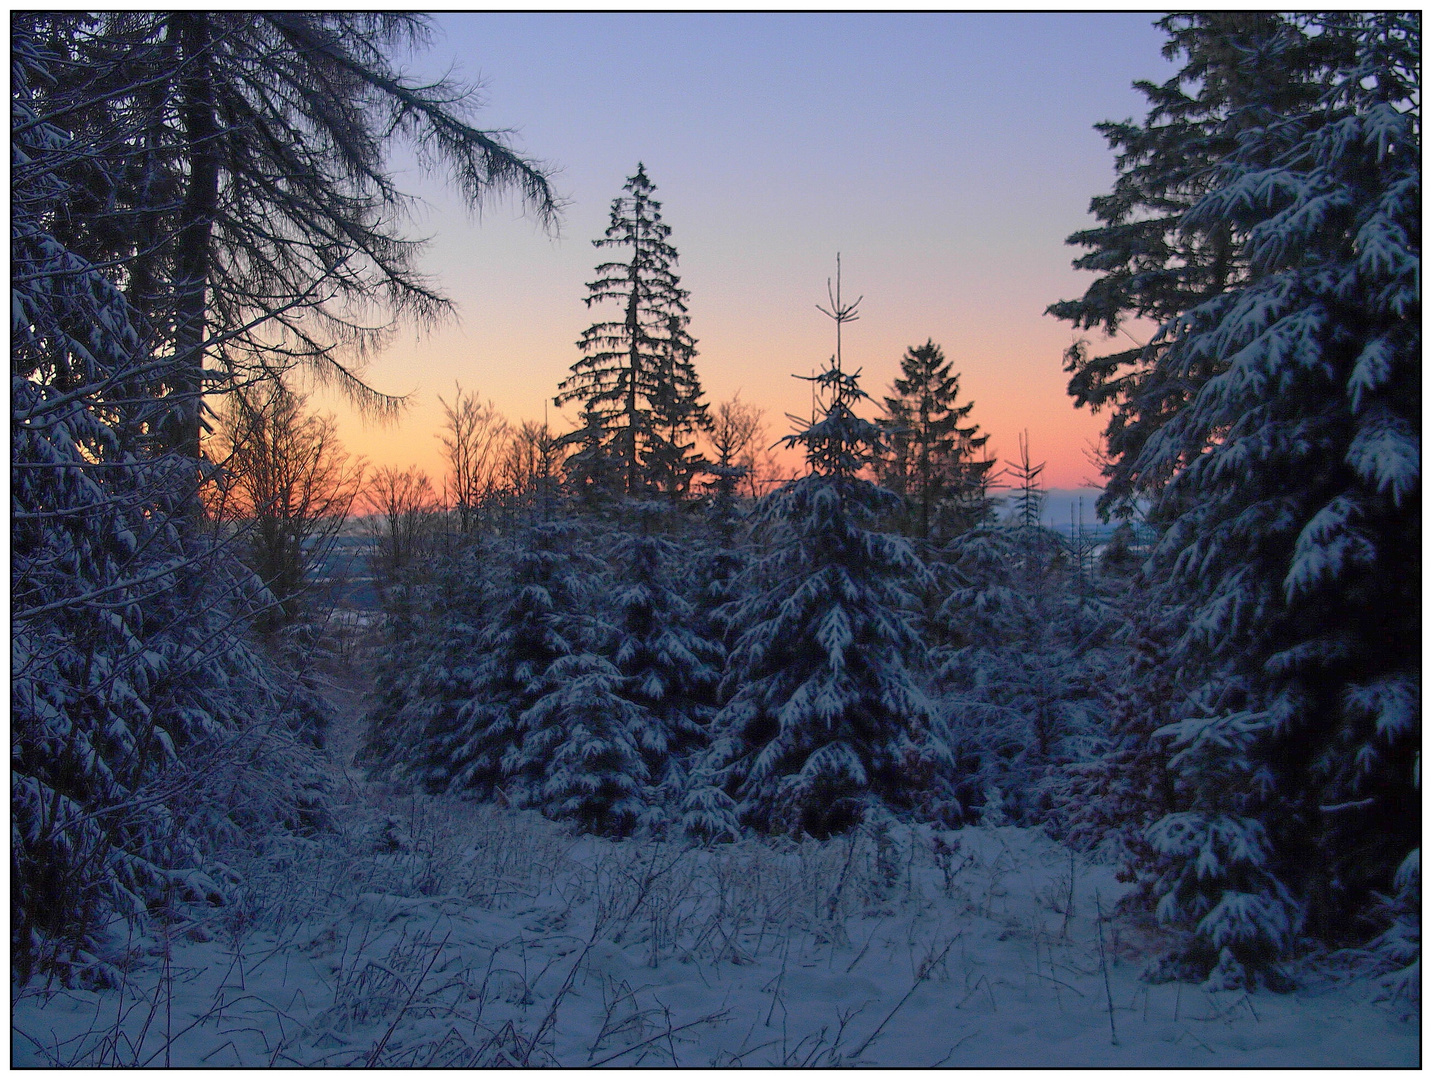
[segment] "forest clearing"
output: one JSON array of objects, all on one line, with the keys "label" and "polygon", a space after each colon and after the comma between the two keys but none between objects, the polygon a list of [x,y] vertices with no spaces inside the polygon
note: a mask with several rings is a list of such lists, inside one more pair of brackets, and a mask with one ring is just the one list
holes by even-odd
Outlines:
[{"label": "forest clearing", "polygon": [[[1129,22],[1114,13],[573,14],[15,11],[12,18],[12,1063],[61,1067],[1414,1067],[1420,1062],[1420,12],[1211,12]],[[608,35],[695,35],[751,82],[730,104],[789,173],[731,176],[683,155],[709,95],[682,95],[659,64],[621,76],[684,119],[568,195],[510,130],[489,124],[478,85],[410,66],[443,26],[467,35],[498,27],[577,80],[562,51]],[[1068,233],[1080,297],[990,307],[1031,272],[1020,217],[988,245],[979,176],[1047,145],[950,89],[988,60],[977,32],[1019,61],[1112,26],[1163,49],[1131,88],[1144,119],[1093,123],[1115,177]],[[443,280],[520,262],[467,251],[441,275],[424,267],[411,180],[445,189],[480,237],[479,210],[505,197],[549,243],[549,261],[482,297],[463,376],[518,390],[505,406],[461,381],[423,405],[448,357],[427,333],[455,319]],[[808,235],[768,227],[866,183],[814,165],[844,108],[893,140],[849,168],[883,167],[967,216],[936,221],[892,193],[864,191],[870,229],[815,213],[831,264],[793,291]],[[784,61],[824,43],[908,73],[904,50],[940,47],[940,93],[848,81],[807,100],[787,91],[815,66]],[[1062,411],[1103,425],[1083,450],[1042,443],[1022,418],[1053,379]],[[530,100],[565,116],[599,91],[537,76]],[[706,252],[682,264],[666,201],[702,223]],[[1013,358],[998,343],[1053,320],[1068,343]],[[416,414],[434,420],[392,458],[375,433]],[[374,431],[350,449],[321,394],[333,395]],[[993,142],[910,134],[989,120]],[[1020,96],[1023,119],[1048,126],[1063,102]],[[558,227],[576,212],[591,232],[562,249]],[[938,161],[956,145],[975,165],[954,177]],[[554,295],[581,323],[532,315]],[[1062,176],[1062,162],[1041,159],[1019,176]],[[690,282],[728,302],[717,321]],[[400,378],[369,374],[401,353]]]}]

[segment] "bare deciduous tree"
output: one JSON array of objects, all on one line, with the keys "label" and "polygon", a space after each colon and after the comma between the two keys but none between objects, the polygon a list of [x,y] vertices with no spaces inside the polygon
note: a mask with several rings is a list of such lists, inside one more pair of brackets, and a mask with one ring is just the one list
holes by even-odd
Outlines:
[{"label": "bare deciduous tree", "polygon": [[364,526],[370,541],[370,562],[380,582],[391,583],[398,574],[430,551],[436,533],[438,498],[429,477],[414,466],[402,471],[386,466],[375,470],[365,487],[363,504],[368,516]]},{"label": "bare deciduous tree", "polygon": [[525,420],[519,427],[512,431],[502,464],[502,483],[519,502],[540,499],[553,493],[564,456],[562,449],[546,424]]},{"label": "bare deciduous tree", "polygon": [[509,440],[510,426],[491,401],[482,401],[475,392],[465,392],[458,383],[452,403],[440,397],[445,417],[443,430],[437,436],[442,442],[449,470],[446,486],[449,505],[457,512],[460,533],[468,535],[474,527],[479,509],[494,493],[501,483],[505,454]]},{"label": "bare deciduous tree", "polygon": [[768,444],[768,430],[764,421],[764,409],[741,400],[739,391],[729,399],[718,404],[712,413],[712,428],[708,434],[713,461],[719,467],[741,470],[740,482],[731,490],[743,491],[753,499],[759,497],[761,486],[777,473],[777,461]]},{"label": "bare deciduous tree", "polygon": [[221,516],[244,523],[248,538],[242,549],[250,565],[272,593],[278,605],[260,622],[269,631],[297,619],[313,570],[327,559],[362,483],[365,462],[351,458],[339,442],[333,416],[305,413],[306,397],[277,382],[236,390],[229,395],[220,414],[215,450],[226,457]]}]

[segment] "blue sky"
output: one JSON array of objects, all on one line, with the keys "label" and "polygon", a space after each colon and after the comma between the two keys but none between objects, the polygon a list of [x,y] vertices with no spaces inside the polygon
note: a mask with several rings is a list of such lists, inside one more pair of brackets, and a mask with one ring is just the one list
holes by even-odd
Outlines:
[{"label": "blue sky", "polygon": [[1174,68],[1159,55],[1163,37],[1147,14],[437,14],[435,44],[409,65],[421,74],[456,73],[484,84],[480,126],[511,129],[519,149],[556,167],[555,184],[569,202],[558,237],[546,237],[509,202],[490,205],[478,221],[433,178],[423,178],[399,155],[405,185],[427,201],[412,228],[433,238],[424,264],[458,305],[461,321],[422,336],[404,332],[367,370],[380,389],[414,393],[413,406],[398,429],[366,430],[333,402],[349,445],[381,464],[418,464],[438,474],[436,396],[460,382],[490,397],[513,419],[536,418],[577,355],[573,342],[594,316],[582,304],[611,202],[640,159],[656,184],[688,290],[700,372],[711,401],[735,392],[765,407],[774,438],[808,393],[790,374],[807,373],[834,351],[831,324],[815,310],[841,251],[848,294],[865,296],[861,320],[846,331],[846,354],[876,398],[889,387],[904,348],[931,338],[942,344],[999,456],[1011,456],[1025,426],[1052,486],[1073,486],[1094,473],[1083,452],[1103,423],[1071,407],[1059,361],[1071,329],[1041,314],[1050,302],[1082,293],[1090,276],[1071,270],[1066,235],[1091,223],[1087,203],[1114,181],[1113,158],[1092,124],[1145,113],[1133,79],[1165,80]]}]

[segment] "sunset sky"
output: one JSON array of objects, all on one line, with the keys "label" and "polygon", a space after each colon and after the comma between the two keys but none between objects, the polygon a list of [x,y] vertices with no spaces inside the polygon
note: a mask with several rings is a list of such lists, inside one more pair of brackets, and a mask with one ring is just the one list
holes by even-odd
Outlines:
[{"label": "sunset sky", "polygon": [[401,153],[395,160],[405,189],[424,199],[410,232],[432,238],[423,265],[457,305],[458,320],[422,335],[406,328],[365,370],[372,386],[413,398],[397,425],[367,425],[331,393],[315,394],[316,406],[337,413],[346,446],[378,465],[416,465],[441,478],[438,395],[451,396],[455,381],[491,399],[512,420],[542,417],[545,403],[554,427],[565,431],[577,408],[552,409],[550,398],[578,355],[574,342],[595,316],[582,302],[601,253],[590,244],[607,226],[611,201],[641,160],[656,186],[689,299],[699,372],[711,403],[736,393],[764,408],[772,440],[790,431],[786,412],[809,413],[809,389],[791,375],[808,374],[834,352],[834,326],[816,310],[841,252],[847,298],[864,294],[860,321],[845,329],[845,366],[863,368],[863,387],[876,401],[889,387],[904,349],[933,337],[962,376],[962,393],[1000,458],[1013,457],[1023,428],[1049,487],[1075,488],[1097,477],[1085,454],[1104,420],[1073,408],[1059,361],[1074,332],[1042,313],[1052,301],[1080,295],[1092,278],[1071,268],[1067,234],[1089,225],[1088,200],[1113,184],[1113,157],[1092,124],[1145,113],[1133,79],[1165,80],[1174,68],[1158,54],[1163,40],[1148,14],[452,14],[438,14],[435,46],[408,65],[419,74],[455,73],[485,85],[480,127],[512,129],[518,149],[555,167],[555,186],[567,202],[558,236],[547,236],[510,201],[492,203],[477,220],[438,180],[424,178]]}]

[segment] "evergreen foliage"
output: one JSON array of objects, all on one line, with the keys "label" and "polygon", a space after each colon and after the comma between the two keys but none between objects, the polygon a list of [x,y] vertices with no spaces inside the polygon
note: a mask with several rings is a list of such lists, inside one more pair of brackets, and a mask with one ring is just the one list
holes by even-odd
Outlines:
[{"label": "evergreen foliage", "polygon": [[[543,173],[461,117],[471,95],[447,83],[421,87],[392,68],[389,47],[421,38],[426,24],[414,15],[181,12],[17,12],[12,22],[12,948],[22,982],[38,967],[100,972],[92,947],[114,918],[172,917],[185,901],[219,900],[223,891],[202,873],[217,847],[277,827],[314,828],[322,819],[308,756],[327,712],[310,687],[245,640],[263,588],[229,553],[204,514],[218,472],[202,459],[202,397],[303,364],[381,409],[395,403],[359,384],[338,349],[377,343],[385,330],[375,311],[431,317],[447,305],[412,266],[417,247],[393,228],[403,198],[384,169],[386,148],[395,135],[413,135],[421,158],[446,164],[471,199],[515,186],[542,217],[554,210]],[[313,644],[308,626],[270,645],[292,655]]]},{"label": "evergreen foliage", "polygon": [[1060,537],[1038,526],[990,525],[972,530],[947,543],[937,564],[945,598],[930,621],[942,714],[939,729],[953,759],[953,795],[967,819],[980,806],[996,800],[1004,817],[1018,825],[1052,824],[1068,767],[1091,757],[1103,726],[1097,691],[1112,670],[1117,621],[1098,585],[1077,589]]},{"label": "evergreen foliage", "polygon": [[721,645],[702,636],[695,606],[672,587],[672,568],[680,565],[683,553],[675,542],[647,531],[622,537],[614,554],[620,575],[611,596],[615,637],[612,661],[625,680],[621,694],[647,711],[651,721],[637,736],[651,781],[677,794],[683,786],[682,763],[704,746],[724,659]]},{"label": "evergreen foliage", "polygon": [[458,727],[458,714],[478,694],[489,690],[479,681],[484,632],[492,616],[495,590],[490,569],[494,546],[473,544],[423,571],[412,567],[395,575],[383,592],[386,642],[378,651],[374,675],[375,700],[366,717],[366,731],[357,759],[376,773],[401,775],[415,780],[431,790],[445,790],[452,779],[451,761],[430,748],[428,740]]},{"label": "evergreen foliage", "polygon": [[695,342],[687,330],[686,293],[673,269],[678,257],[668,238],[672,229],[661,220],[661,204],[651,196],[655,189],[641,164],[612,204],[610,225],[594,246],[629,249],[628,261],[600,263],[584,303],[589,307],[608,301],[621,305],[620,317],[595,323],[584,332],[577,345],[585,355],[572,366],[572,374],[560,384],[556,405],[579,401],[583,403],[582,426],[564,438],[564,445],[582,447],[569,464],[581,487],[602,489],[615,486],[629,496],[656,490],[675,495],[686,492],[702,462],[694,452],[694,433],[710,425],[694,365]]},{"label": "evergreen foliage", "polygon": [[577,653],[555,660],[534,686],[540,697],[519,717],[524,733],[521,745],[509,753],[506,768],[524,782],[518,798],[557,820],[572,820],[586,831],[608,835],[625,836],[644,820],[655,799],[649,788],[650,777],[643,751],[651,744],[649,734],[661,731],[656,717],[625,694],[627,680],[608,659],[591,653]]},{"label": "evergreen foliage", "polygon": [[907,615],[915,603],[904,582],[924,583],[928,573],[905,540],[874,531],[875,522],[899,507],[898,497],[857,475],[881,446],[880,427],[855,415],[853,407],[863,396],[857,378],[832,363],[816,382],[827,398],[823,417],[787,441],[804,447],[812,472],[762,499],[753,519],[765,542],[765,556],[743,576],[744,598],[734,601],[730,619],[737,634],[722,688],[730,699],[714,721],[713,759],[745,822],[761,830],[825,836],[860,823],[873,800],[909,808],[913,798],[908,777],[925,757],[938,754],[927,739],[932,707],[917,681],[925,650]]},{"label": "evergreen foliage", "polygon": [[[1131,318],[1163,323],[1248,278],[1242,233],[1232,220],[1209,218],[1190,220],[1185,214],[1215,185],[1216,165],[1239,147],[1240,132],[1276,129],[1284,119],[1314,111],[1325,84],[1347,47],[1337,38],[1311,38],[1274,12],[1210,12],[1165,16],[1155,24],[1169,34],[1164,56],[1185,59],[1176,76],[1159,86],[1142,80],[1133,84],[1151,103],[1145,121],[1104,122],[1095,126],[1116,153],[1117,180],[1111,193],[1093,198],[1089,211],[1102,224],[1069,236],[1068,243],[1090,249],[1073,264],[1100,275],[1080,299],[1051,304],[1047,312],[1082,329],[1100,328],[1108,335],[1123,333],[1135,347],[1095,356],[1083,341],[1065,353],[1071,397],[1095,411],[1110,409],[1105,438],[1107,483],[1100,509],[1115,510],[1134,494],[1155,490],[1168,476],[1135,468],[1145,442],[1221,368],[1220,357],[1180,366],[1177,378],[1162,357],[1165,343],[1140,344],[1124,327]],[[1280,149],[1266,144],[1259,148],[1271,163]]]},{"label": "evergreen foliage", "polygon": [[1154,565],[1169,602],[1184,605],[1186,626],[1174,648],[1175,661],[1200,678],[1187,717],[1165,728],[1184,804],[1148,834],[1162,858],[1160,914],[1194,934],[1180,961],[1185,972],[1212,973],[1219,983],[1251,980],[1286,948],[1300,927],[1332,939],[1345,936],[1419,841],[1414,766],[1419,746],[1420,388],[1420,156],[1417,77],[1421,19],[1413,13],[1283,17],[1239,53],[1253,73],[1270,47],[1289,60],[1316,54],[1334,64],[1315,102],[1252,93],[1231,115],[1228,147],[1179,221],[1186,234],[1234,237],[1240,276],[1193,306],[1176,305],[1146,357],[1146,381],[1185,388],[1139,441],[1112,443],[1120,475],[1155,493],[1150,518],[1165,528]]},{"label": "evergreen foliage", "polygon": [[1118,574],[1118,563],[1106,559],[1102,573],[1110,578],[1110,591],[1126,591],[1112,606],[1117,628],[1111,636],[1109,660],[1092,690],[1092,704],[1107,718],[1095,728],[1093,751],[1080,760],[1071,761],[1054,793],[1055,813],[1048,826],[1059,839],[1080,851],[1103,848],[1120,859],[1119,877],[1136,885],[1121,903],[1127,909],[1151,908],[1156,899],[1158,857],[1147,837],[1149,827],[1184,804],[1177,770],[1171,764],[1172,750],[1156,733],[1184,713],[1188,701],[1173,654],[1181,611],[1158,603],[1141,577],[1125,578]]},{"label": "evergreen foliage", "polygon": [[526,714],[551,687],[547,669],[557,661],[582,650],[584,629],[577,614],[585,606],[586,586],[573,564],[565,528],[555,523],[529,529],[513,559],[511,575],[501,598],[482,629],[472,655],[473,674],[466,700],[458,707],[453,723],[429,723],[422,736],[428,786],[472,791],[487,797],[511,776],[532,786],[541,772],[542,763],[517,754],[528,733]]},{"label": "evergreen foliage", "polygon": [[911,534],[923,540],[946,537],[980,523],[988,514],[987,477],[995,462],[989,459],[975,461],[972,456],[988,443],[988,434],[980,435],[978,423],[962,427],[975,403],[958,404],[959,379],[939,346],[929,339],[923,346],[908,348],[901,361],[902,375],[892,384],[892,395],[884,398],[887,453],[877,456],[874,464],[881,484],[907,500],[910,506]]},{"label": "evergreen foliage", "polygon": [[[143,918],[147,911],[223,896],[207,873],[214,843],[244,831],[246,810],[214,795],[206,779],[215,768],[231,770],[231,791],[245,782],[232,748],[245,739],[253,755],[266,727],[281,732],[307,703],[300,687],[289,687],[243,643],[246,611],[258,584],[188,518],[194,488],[193,463],[166,448],[136,417],[158,380],[125,297],[106,274],[51,233],[68,195],[62,165],[85,152],[72,136],[47,120],[32,88],[56,81],[56,61],[23,29],[14,35],[12,262],[11,594],[12,642],[12,961],[22,983],[38,968],[59,968],[64,980],[98,970],[94,949],[111,917]],[[283,787],[277,770],[267,783]]]}]

